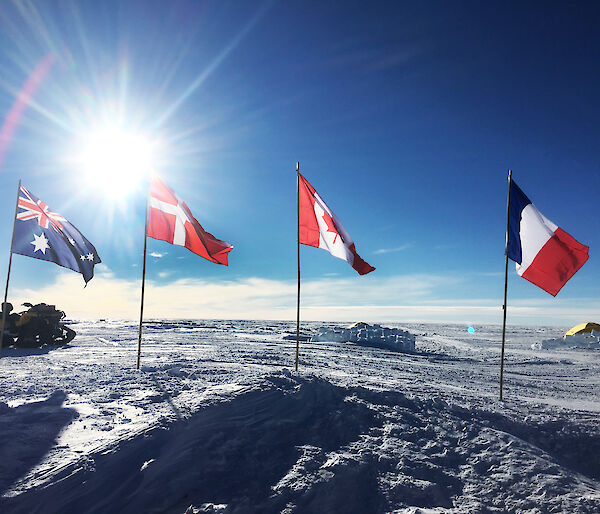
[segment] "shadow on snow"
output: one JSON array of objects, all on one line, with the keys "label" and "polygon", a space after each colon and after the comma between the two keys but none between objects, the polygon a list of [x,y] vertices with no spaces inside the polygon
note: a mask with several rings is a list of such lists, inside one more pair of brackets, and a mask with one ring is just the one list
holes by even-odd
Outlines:
[{"label": "shadow on snow", "polygon": [[[503,414],[449,404],[443,400],[411,398],[396,392],[379,392],[361,388],[343,388],[317,378],[292,377],[289,372],[269,375],[263,388],[208,407],[186,419],[138,435],[59,471],[49,483],[3,501],[4,512],[187,512],[245,513],[250,512],[387,512],[405,507],[457,508],[466,487],[478,510],[511,511],[536,507],[536,500],[530,498],[531,488],[540,483],[559,503],[546,505],[549,510],[571,510],[563,498],[571,493],[576,503],[580,495],[577,489],[600,477],[600,464],[593,457],[600,449],[600,433],[585,430],[568,421],[534,424],[509,418]],[[58,429],[73,417],[64,413],[47,444],[51,444]],[[591,511],[600,503],[591,503]]]},{"label": "shadow on snow", "polygon": [[59,433],[78,416],[76,411],[62,406],[67,394],[61,391],[55,391],[47,400],[24,404],[13,408],[8,407],[5,403],[0,403],[0,432],[2,436],[0,440],[0,494],[4,493],[11,485],[39,463],[42,459],[56,443]]}]

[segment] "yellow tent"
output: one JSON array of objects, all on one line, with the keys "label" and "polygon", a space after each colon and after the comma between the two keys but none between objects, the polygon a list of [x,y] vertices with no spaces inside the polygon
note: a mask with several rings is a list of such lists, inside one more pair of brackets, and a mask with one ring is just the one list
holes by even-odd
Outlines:
[{"label": "yellow tent", "polygon": [[591,322],[585,322],[587,323],[582,323],[575,326],[566,332],[565,332],[564,336],[568,336],[577,334],[590,333],[593,331],[600,333],[600,324],[595,323]]}]

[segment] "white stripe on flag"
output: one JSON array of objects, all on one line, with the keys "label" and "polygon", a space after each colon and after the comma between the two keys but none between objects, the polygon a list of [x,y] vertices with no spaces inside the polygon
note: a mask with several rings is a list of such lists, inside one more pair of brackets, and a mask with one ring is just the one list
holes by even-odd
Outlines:
[{"label": "white stripe on flag", "polygon": [[521,214],[520,227],[520,236],[522,252],[522,257],[521,264],[516,264],[517,274],[522,275],[532,263],[536,256],[547,242],[554,234],[558,226],[541,214],[533,204],[528,204],[523,210]]},{"label": "white stripe on flag", "polygon": [[176,215],[175,224],[172,244],[181,246],[185,246],[186,242],[186,238],[185,221],[189,221],[187,216],[179,204],[175,205],[159,200],[156,198],[151,196],[149,202],[151,207],[153,207],[162,212],[169,214]]},{"label": "white stripe on flag", "polygon": [[[315,191],[315,198],[314,209],[320,232],[319,244],[319,248],[325,249],[335,257],[342,259],[351,264],[353,263],[353,256],[344,243],[341,236],[336,232],[331,232],[324,218],[325,212],[334,220],[334,214]],[[344,231],[339,225],[336,219],[336,226],[337,230]]]}]

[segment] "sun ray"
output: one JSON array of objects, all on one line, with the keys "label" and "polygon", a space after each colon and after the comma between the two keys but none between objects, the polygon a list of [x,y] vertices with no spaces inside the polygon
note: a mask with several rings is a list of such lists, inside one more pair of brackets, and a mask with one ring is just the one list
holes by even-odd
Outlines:
[{"label": "sun ray", "polygon": [[242,29],[192,82],[185,90],[165,111],[162,115],[156,119],[155,126],[160,126],[176,112],[181,106],[202,84],[243,40],[270,9],[274,3],[272,1],[264,4],[248,22]]}]

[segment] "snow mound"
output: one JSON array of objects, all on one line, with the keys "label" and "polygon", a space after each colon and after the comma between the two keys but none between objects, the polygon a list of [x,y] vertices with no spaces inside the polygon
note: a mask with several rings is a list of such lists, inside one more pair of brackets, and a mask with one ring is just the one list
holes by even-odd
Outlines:
[{"label": "snow mound", "polygon": [[316,377],[294,377],[288,372],[267,375],[261,387],[226,401],[207,406],[191,416],[135,434],[110,448],[85,455],[78,461],[56,470],[50,482],[19,495],[0,498],[2,512],[45,513],[221,512],[225,514],[271,512],[301,513],[305,512],[336,513],[395,512],[412,507],[435,512],[526,512],[555,512],[599,512],[600,498],[596,482],[600,477],[600,462],[588,456],[600,452],[600,434],[596,427],[586,427],[576,420],[523,417],[454,404],[439,397],[423,399],[391,391],[375,391],[360,387],[341,387]]},{"label": "snow mound", "polygon": [[532,343],[531,348],[535,350],[550,349],[572,348],[595,349],[600,349],[600,336],[587,334],[577,334],[563,337],[547,339],[540,342]]},{"label": "snow mound", "polygon": [[363,346],[371,346],[401,352],[415,352],[415,336],[409,332],[396,328],[391,328],[383,327],[378,324],[370,325],[363,322],[359,322],[353,324],[346,328],[334,327],[333,328],[321,327],[310,341],[317,342],[351,342]]}]

